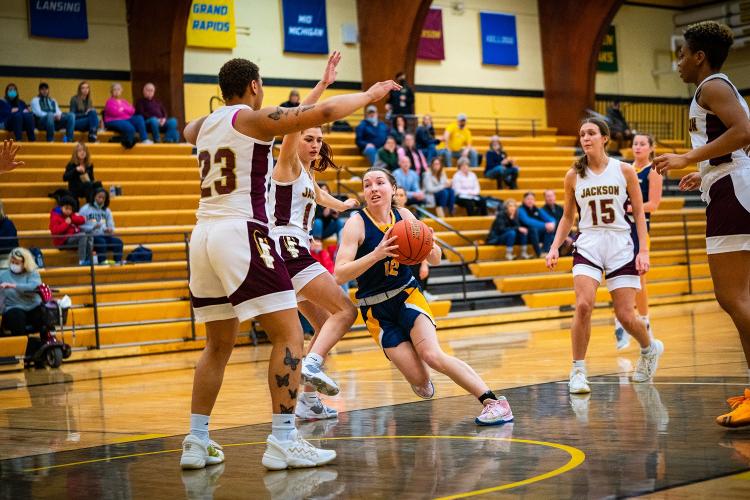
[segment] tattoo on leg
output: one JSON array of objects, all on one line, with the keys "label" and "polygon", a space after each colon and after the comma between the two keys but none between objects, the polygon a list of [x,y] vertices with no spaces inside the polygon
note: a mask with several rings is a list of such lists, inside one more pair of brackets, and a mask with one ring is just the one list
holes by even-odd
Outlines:
[{"label": "tattoo on leg", "polygon": [[278,375],[275,375],[276,379],[277,386],[280,388],[282,387],[289,386],[289,378],[290,374],[287,374],[282,377]]},{"label": "tattoo on leg", "polygon": [[290,414],[294,413],[294,408],[292,407],[287,407],[282,404],[280,404],[280,413],[283,414]]},{"label": "tattoo on leg", "polygon": [[284,365],[286,365],[290,366],[293,371],[296,370],[297,366],[300,362],[300,358],[294,358],[289,348],[287,346],[284,361]]},{"label": "tattoo on leg", "polygon": [[292,389],[288,389],[289,394],[291,399],[296,399],[298,394],[298,390],[297,389],[293,390]]}]

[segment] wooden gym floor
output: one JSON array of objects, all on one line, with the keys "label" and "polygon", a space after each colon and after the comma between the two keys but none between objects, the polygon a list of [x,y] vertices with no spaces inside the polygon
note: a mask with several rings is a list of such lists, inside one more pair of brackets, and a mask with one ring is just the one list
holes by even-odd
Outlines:
[{"label": "wooden gym floor", "polygon": [[656,335],[665,342],[666,351],[654,384],[633,385],[625,375],[637,358],[635,343],[623,354],[615,351],[610,311],[596,311],[589,360],[592,395],[570,397],[566,384],[570,360],[567,319],[441,331],[444,348],[471,364],[493,388],[505,394],[512,404],[516,422],[500,427],[478,427],[472,422],[480,404],[441,376],[435,376],[436,399],[421,402],[368,338],[342,341],[327,365],[343,389],[340,395],[327,401],[341,412],[338,420],[298,423],[302,433],[314,443],[338,450],[336,463],[323,468],[267,473],[260,463],[264,440],[270,430],[266,381],[268,346],[238,348],[232,358],[211,424],[211,437],[225,446],[226,464],[183,473],[178,466],[181,439],[187,428],[195,352],[63,365],[59,370],[34,370],[0,375],[0,498],[319,498],[434,498],[479,495],[489,498],[521,495],[532,498],[591,498],[643,496],[654,498],[750,497],[750,430],[727,431],[712,421],[727,408],[725,398],[739,394],[748,384],[748,375],[736,333],[728,317],[712,302],[652,308],[652,321]]}]

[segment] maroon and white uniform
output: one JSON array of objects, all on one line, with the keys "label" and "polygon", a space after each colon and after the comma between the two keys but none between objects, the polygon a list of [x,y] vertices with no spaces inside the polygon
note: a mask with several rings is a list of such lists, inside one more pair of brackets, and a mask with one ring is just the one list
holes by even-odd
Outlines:
[{"label": "maroon and white uniform", "polygon": [[238,111],[250,108],[242,104],[220,108],[205,119],[199,133],[196,143],[201,180],[201,197],[197,213],[197,223],[190,238],[190,292],[197,322],[205,322],[236,318],[243,321],[258,315],[297,307],[291,281],[284,264],[268,235],[267,188],[272,169],[271,142],[256,140],[237,131],[233,125]]},{"label": "maroon and white uniform", "polygon": [[577,176],[575,188],[575,196],[579,214],[579,233],[575,243],[573,274],[588,276],[600,283],[604,272],[609,291],[621,288],[631,288],[640,289],[640,280],[635,264],[631,227],[628,221],[625,207],[629,200],[626,181],[620,160],[610,158],[604,171],[597,175],[587,168],[585,177]]},{"label": "maroon and white uniform", "polygon": [[281,182],[271,179],[267,209],[270,216],[271,229],[270,234],[276,245],[277,252],[282,256],[299,301],[305,300],[302,290],[310,281],[327,270],[309,254],[310,232],[316,212],[315,182],[300,162],[300,176],[293,182]]},{"label": "maroon and white uniform", "polygon": [[[709,159],[699,163],[702,198],[708,205],[706,213],[707,217],[706,234],[707,254],[741,251],[750,251],[750,158],[748,154],[749,145],[744,149],[739,149],[721,157]],[[750,111],[746,102],[725,74],[718,73],[709,76],[698,86],[690,107],[689,115],[690,121],[689,128],[693,149],[698,148],[717,139],[721,135],[728,129],[715,114],[698,105],[698,98],[704,84],[708,81],[715,79],[722,80],[731,87],[746,115],[750,118]]]}]

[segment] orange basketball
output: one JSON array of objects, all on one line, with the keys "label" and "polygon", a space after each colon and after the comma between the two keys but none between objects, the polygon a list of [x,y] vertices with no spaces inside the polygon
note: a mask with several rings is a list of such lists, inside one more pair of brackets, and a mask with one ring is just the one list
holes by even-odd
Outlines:
[{"label": "orange basketball", "polygon": [[402,264],[409,265],[414,265],[422,262],[429,254],[433,246],[433,234],[429,227],[421,221],[413,219],[399,221],[395,224],[390,235],[398,238],[395,242],[398,246],[396,260]]}]

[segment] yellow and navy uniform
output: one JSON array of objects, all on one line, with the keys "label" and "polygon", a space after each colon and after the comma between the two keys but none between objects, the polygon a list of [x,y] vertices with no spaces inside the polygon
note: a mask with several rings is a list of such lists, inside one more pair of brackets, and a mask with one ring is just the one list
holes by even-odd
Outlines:
[{"label": "yellow and navy uniform", "polygon": [[[647,203],[649,200],[649,196],[650,184],[649,175],[653,167],[652,163],[639,170],[636,171],[639,182],[639,186],[642,194],[643,204]],[[631,226],[631,234],[634,245],[634,253],[638,255],[639,249],[639,242],[635,220],[632,213],[628,213],[628,220]],[[647,231],[650,232],[650,222],[651,212],[645,212],[645,216]],[[650,246],[650,238],[648,238],[649,242],[649,248]],[[631,203],[629,199],[627,203]]]},{"label": "yellow and navy uniform", "polygon": [[[431,311],[409,267],[403,266],[393,258],[385,258],[374,265],[357,278],[358,289],[356,295],[358,300],[406,287],[395,296],[376,304],[360,306],[361,313],[368,330],[375,340],[383,349],[393,347],[410,340],[410,333],[418,316],[422,313],[434,324]],[[391,224],[380,225],[372,218],[366,208],[357,212],[363,220],[365,228],[363,241],[357,251],[356,260],[372,252],[382,240],[385,232],[402,218],[397,210],[391,210]]]}]

